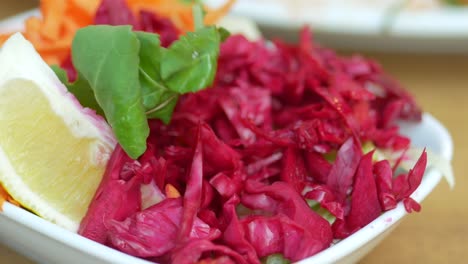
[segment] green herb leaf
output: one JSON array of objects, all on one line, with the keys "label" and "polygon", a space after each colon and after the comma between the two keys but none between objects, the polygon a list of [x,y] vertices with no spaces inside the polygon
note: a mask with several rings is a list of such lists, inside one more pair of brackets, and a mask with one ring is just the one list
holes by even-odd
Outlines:
[{"label": "green herb leaf", "polygon": [[142,93],[143,104],[148,118],[156,118],[161,119],[165,124],[169,122],[178,99],[178,94],[168,89],[164,84],[160,76],[160,68],[162,47],[160,45],[160,40],[158,35],[150,33],[140,32],[135,32],[136,35],[140,43],[140,49],[139,56],[140,60],[139,73],[139,77]]},{"label": "green herb leaf", "polygon": [[79,74],[87,80],[94,93],[97,102],[103,110],[108,121],[122,147],[130,157],[136,159],[146,150],[146,139],[149,134],[149,129],[142,100],[142,95],[139,78],[139,60],[140,42],[130,26],[112,26],[101,25],[97,26],[91,26],[78,30],[72,45],[72,55],[74,64]]},{"label": "green herb leaf", "polygon": [[149,134],[149,127],[146,118],[157,118],[168,124],[170,120],[178,99],[181,94],[198,91],[211,85],[215,76],[220,43],[228,34],[226,30],[213,27],[199,29],[195,32],[189,33],[173,43],[169,49],[161,47],[159,36],[155,34],[142,32],[133,32],[130,26],[116,26],[101,25],[86,27],[78,30],[72,45],[72,57],[79,76],[77,82],[70,84],[63,70],[56,67],[55,71],[61,80],[78,99],[82,105],[92,108],[104,115],[111,126],[121,146],[130,157],[136,159],[146,150],[146,140]]},{"label": "green herb leaf", "polygon": [[203,28],[204,26],[204,16],[203,9],[201,3],[197,3],[192,6],[192,13],[194,18],[194,22],[195,30],[198,30]]},{"label": "green herb leaf", "polygon": [[170,90],[179,93],[196,92],[209,86],[213,81],[215,76],[217,64],[217,58],[219,54],[219,47],[221,40],[220,35],[217,28],[213,27],[206,27],[194,32],[189,32],[171,45],[168,49],[163,50],[161,64],[161,76],[164,82]]},{"label": "green herb leaf", "polygon": [[306,199],[306,201],[310,208],[313,210],[323,218],[329,222],[331,224],[333,224],[336,219],[336,217],[326,209],[322,207],[321,207],[320,203],[314,200],[310,199]]},{"label": "green herb leaf", "polygon": [[220,41],[223,42],[230,36],[230,32],[226,29],[223,27],[219,27],[218,30],[220,37]]}]

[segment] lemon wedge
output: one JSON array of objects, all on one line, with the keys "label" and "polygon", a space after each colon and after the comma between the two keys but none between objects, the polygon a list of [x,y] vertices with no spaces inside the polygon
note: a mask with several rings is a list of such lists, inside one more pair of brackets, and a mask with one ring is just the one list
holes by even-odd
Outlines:
[{"label": "lemon wedge", "polygon": [[19,32],[7,40],[0,51],[0,183],[9,194],[24,207],[46,219],[72,231],[76,231],[81,220],[84,216],[104,173],[107,162],[115,146],[116,141],[111,129],[104,120],[89,109],[82,107],[75,98],[65,87],[28,41]]}]

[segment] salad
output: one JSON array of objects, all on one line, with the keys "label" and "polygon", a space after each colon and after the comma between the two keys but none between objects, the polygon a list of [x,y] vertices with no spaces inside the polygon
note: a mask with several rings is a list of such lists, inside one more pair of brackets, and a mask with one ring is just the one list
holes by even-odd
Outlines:
[{"label": "salad", "polygon": [[[60,9],[50,4],[54,1],[42,1],[43,19],[33,18],[26,23],[24,35],[51,66],[56,75],[81,106],[95,111],[101,130],[111,129],[110,157],[100,159],[105,165],[76,230],[80,235],[131,255],[159,263],[287,263],[311,256],[352,234],[401,202],[409,213],[422,209],[410,196],[420,184],[427,164],[427,151],[421,150],[414,158],[409,139],[399,133],[398,120],[421,121],[421,110],[412,97],[375,62],[360,56],[344,57],[315,43],[308,27],[301,31],[299,44],[288,44],[280,40],[249,40],[212,24],[228,11],[231,2],[217,10],[209,10],[195,2],[121,0],[85,1],[63,1]],[[5,182],[1,182],[5,189],[0,192],[0,197],[29,209],[11,193]],[[17,37],[4,36],[6,51]],[[58,219],[49,219],[61,225]],[[411,167],[404,166],[410,160]]]}]

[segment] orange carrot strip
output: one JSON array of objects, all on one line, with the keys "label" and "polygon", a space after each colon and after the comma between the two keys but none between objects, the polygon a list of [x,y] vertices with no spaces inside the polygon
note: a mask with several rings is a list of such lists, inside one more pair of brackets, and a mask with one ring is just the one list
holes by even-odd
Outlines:
[{"label": "orange carrot strip", "polygon": [[19,206],[20,206],[20,204],[12,198],[4,188],[0,184],[0,213],[3,209],[3,205],[6,201],[14,205]]},{"label": "orange carrot strip", "polygon": [[[74,35],[79,28],[92,24],[96,12],[102,0],[41,0],[41,6],[42,18],[30,18],[25,21],[25,28],[23,33],[28,40],[32,43],[48,64],[60,64],[68,55]],[[194,31],[192,5],[183,3],[175,0],[126,0],[128,5],[134,14],[138,16],[140,10],[145,10],[156,13],[161,16],[170,19],[181,32]],[[206,12],[205,21],[206,24],[213,24],[229,11],[235,0],[227,0],[226,4],[217,9],[213,9],[205,8]],[[8,38],[11,34],[0,35],[0,45]]]},{"label": "orange carrot strip", "polygon": [[[70,9],[74,11],[75,12],[80,14],[80,21],[87,21],[91,23],[93,19],[98,8],[102,1],[100,0],[70,0]],[[70,14],[74,15],[73,13]]]},{"label": "orange carrot strip", "polygon": [[[194,30],[192,11],[192,5],[182,3],[178,1],[170,0],[127,0],[127,3],[135,14],[137,14],[142,10],[147,10],[156,13],[161,16],[168,18],[176,25],[176,27],[184,32]],[[212,9],[204,8],[207,12],[205,19],[205,24],[214,24],[221,18],[228,13],[229,10],[235,2],[235,0],[228,0],[224,5],[217,9]]]},{"label": "orange carrot strip", "polygon": [[204,19],[205,24],[210,25],[210,24],[214,24],[220,19],[227,14],[234,4],[235,2],[235,0],[228,0],[224,5],[217,9],[207,10],[207,12]]},{"label": "orange carrot strip", "polygon": [[10,196],[8,196],[7,201],[12,204],[16,206],[21,207],[20,203],[15,200]]},{"label": "orange carrot strip", "polygon": [[40,29],[40,33],[43,38],[53,40],[59,38],[62,27],[62,22],[65,18],[67,7],[67,1],[59,0],[43,0],[41,3],[41,13],[43,14],[43,18]]},{"label": "orange carrot strip", "polygon": [[191,10],[190,12],[180,13],[179,16],[182,22],[183,26],[186,32],[187,31],[194,31],[195,29],[194,21],[193,16],[193,14]]},{"label": "orange carrot strip", "polygon": [[5,41],[12,35],[10,34],[6,34],[4,35],[0,35],[0,46],[2,46]]},{"label": "orange carrot strip", "polygon": [[42,43],[42,36],[40,35],[41,21],[40,19],[35,17],[30,17],[32,18],[28,18],[25,22],[25,30],[24,34],[26,38],[30,41],[36,46],[37,43]]},{"label": "orange carrot strip", "polygon": [[170,184],[166,184],[165,189],[166,194],[167,198],[179,198],[181,196],[179,192],[174,186]]},{"label": "orange carrot strip", "polygon": [[[42,18],[37,18],[33,17],[29,18],[25,21],[25,28],[23,32],[24,36],[32,43],[41,55],[49,64],[56,63],[61,63],[68,55],[73,38],[77,30],[92,23],[93,18],[101,0],[70,0],[66,1],[60,0],[41,0],[41,8]],[[10,35],[10,34],[0,35],[0,46]]]},{"label": "orange carrot strip", "polygon": [[0,186],[0,211],[4,210],[3,209],[3,205],[6,200],[7,202],[8,196],[7,192],[3,189],[4,188]]}]

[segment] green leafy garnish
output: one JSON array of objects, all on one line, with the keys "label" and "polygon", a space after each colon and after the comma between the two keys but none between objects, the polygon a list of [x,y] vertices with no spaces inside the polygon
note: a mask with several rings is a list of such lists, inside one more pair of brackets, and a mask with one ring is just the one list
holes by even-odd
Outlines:
[{"label": "green leafy garnish", "polygon": [[168,124],[171,117],[179,96],[185,93],[198,91],[211,85],[215,76],[220,43],[226,38],[226,30],[213,27],[201,27],[194,32],[189,33],[173,43],[169,48],[162,48],[158,34],[139,32],[134,32],[130,26],[119,26],[97,25],[83,28],[76,33],[72,46],[72,57],[74,65],[78,73],[77,81],[69,83],[65,71],[57,67],[52,67],[59,78],[77,98],[83,106],[91,108],[104,115],[114,132],[119,143],[130,157],[136,159],[146,150],[146,140],[149,134],[148,118],[157,118]]},{"label": "green leafy garnish", "polygon": [[310,208],[313,210],[323,218],[329,222],[331,224],[333,224],[336,219],[337,218],[326,209],[320,206],[320,203],[314,200],[310,199],[306,199],[306,201]]},{"label": "green leafy garnish", "polygon": [[141,85],[143,100],[147,117],[161,119],[164,123],[168,123],[178,99],[179,95],[177,92],[172,91],[164,84],[160,75],[160,70],[161,58],[164,48],[161,47],[159,36],[155,34],[143,32],[134,32],[139,40],[141,45],[139,55],[140,60],[139,73],[140,85]]},{"label": "green leafy garnish", "polygon": [[78,30],[72,44],[72,57],[74,65],[80,75],[87,80],[99,105],[102,109],[119,142],[130,157],[137,158],[146,150],[146,139],[149,134],[149,128],[147,122],[139,78],[139,60],[140,42],[130,26],[111,26],[103,25],[88,27]]},{"label": "green leafy garnish", "polygon": [[162,61],[171,63],[165,63],[161,64],[161,77],[171,90],[181,93],[194,92],[212,83],[215,76],[217,64],[217,59],[219,52],[219,45],[221,41],[220,35],[218,31],[215,27],[206,27],[194,32],[190,32],[183,36],[176,42],[167,49],[163,50],[162,57]]},{"label": "green leafy garnish", "polygon": [[199,3],[194,4],[192,8],[192,11],[194,19],[194,25],[196,30],[198,30],[204,27],[204,21],[203,23],[204,16],[203,9],[201,3],[197,2]]},{"label": "green leafy garnish", "polygon": [[261,263],[264,264],[290,264],[291,262],[291,261],[285,258],[282,254],[276,253],[277,254],[272,254],[266,257],[262,258]]}]

